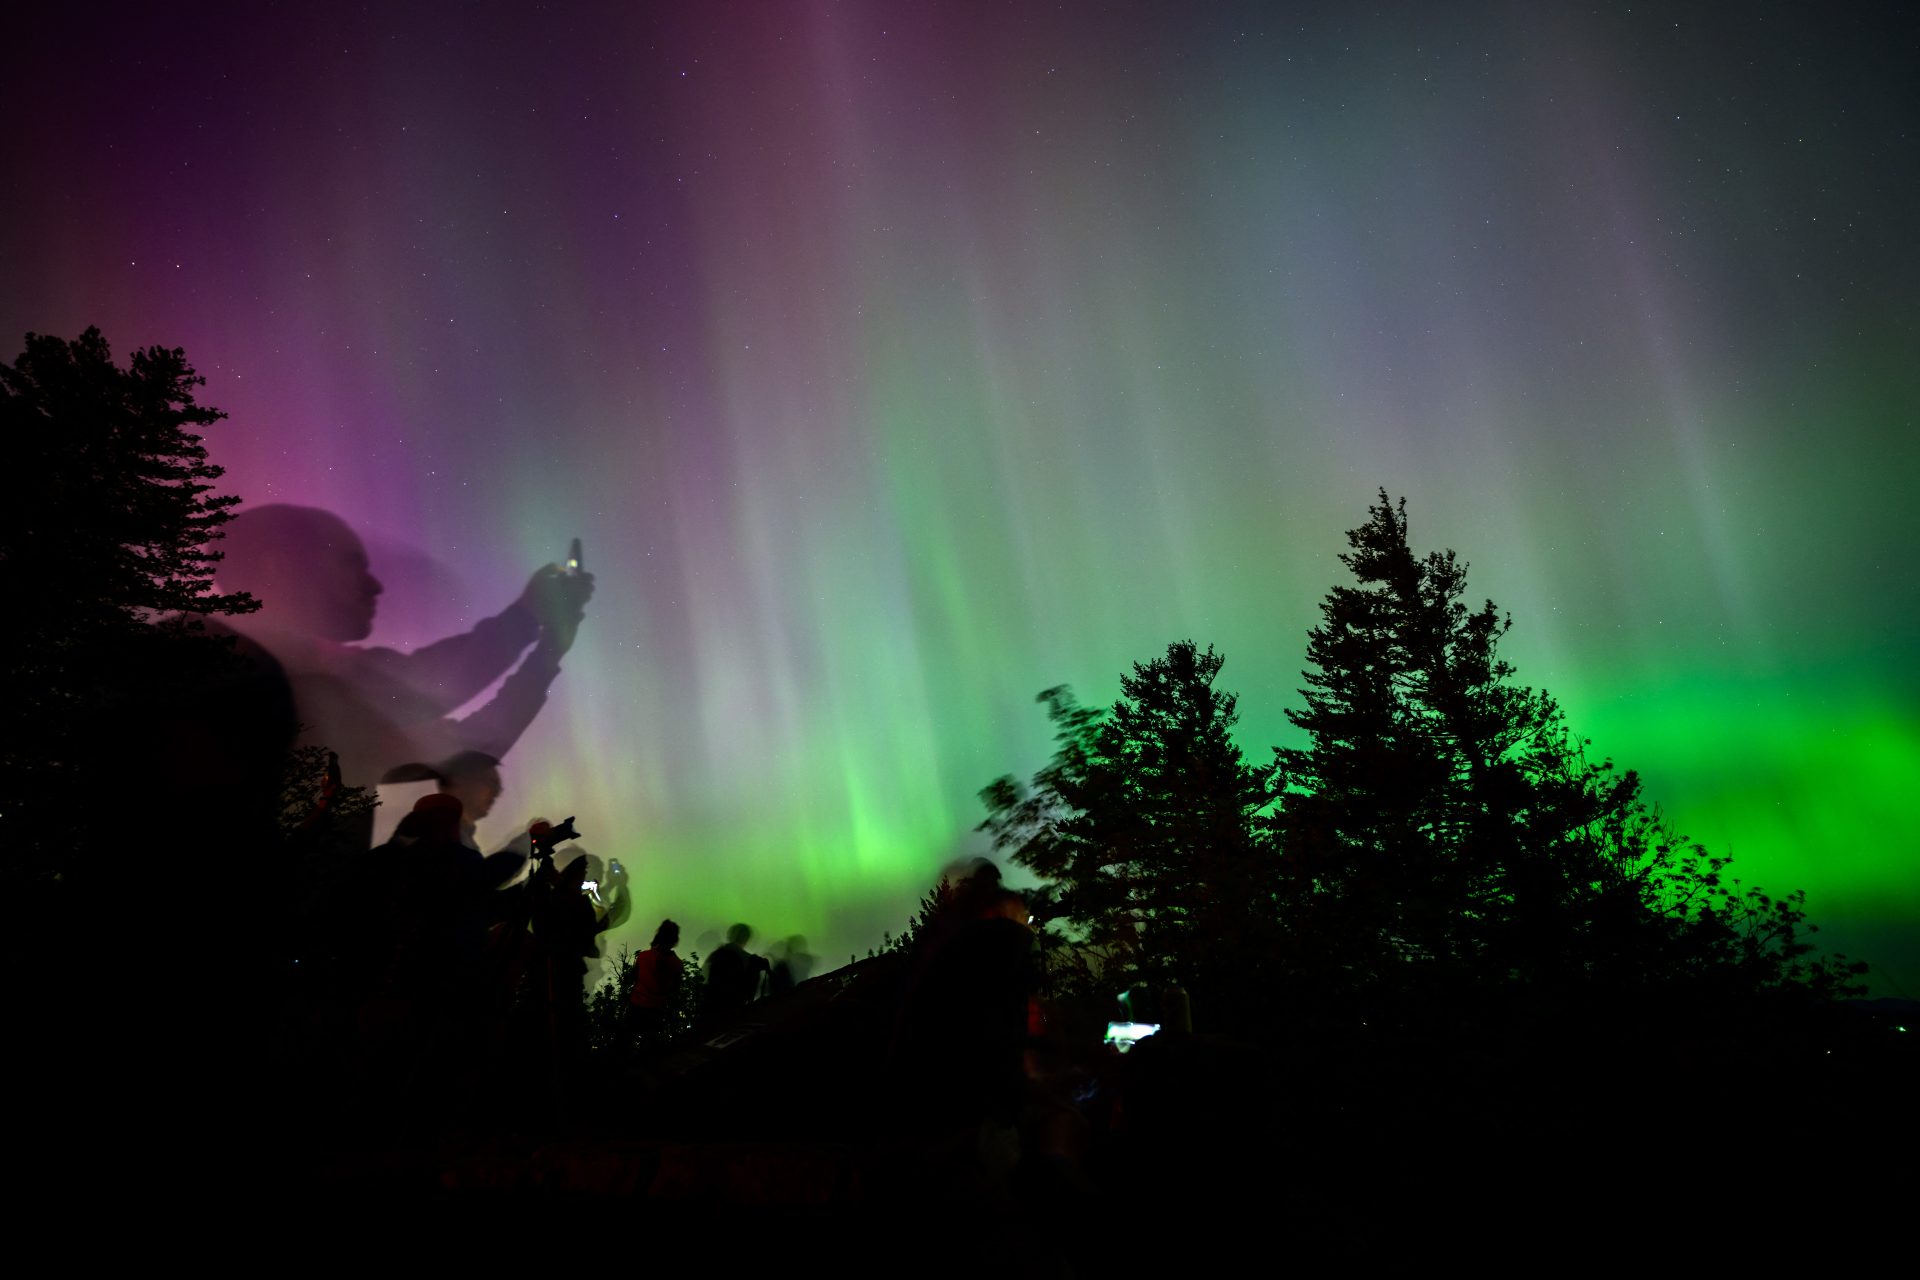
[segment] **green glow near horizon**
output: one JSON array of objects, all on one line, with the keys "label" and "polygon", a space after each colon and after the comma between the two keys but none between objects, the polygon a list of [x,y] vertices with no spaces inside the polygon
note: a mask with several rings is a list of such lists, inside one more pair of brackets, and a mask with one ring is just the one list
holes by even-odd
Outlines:
[{"label": "green glow near horizon", "polygon": [[[102,328],[117,346],[183,345],[232,419],[209,442],[242,497],[330,506],[367,533],[389,585],[376,639],[414,645],[472,625],[580,535],[600,592],[548,707],[509,760],[496,836],[533,812],[577,813],[589,847],[629,864],[638,901],[626,942],[671,913],[694,937],[742,918],[770,936],[802,931],[832,960],[898,930],[944,861],[978,849],[976,790],[1000,773],[1031,774],[1052,750],[1036,691],[1066,682],[1089,704],[1112,700],[1122,670],[1188,638],[1224,652],[1250,755],[1288,741],[1307,628],[1376,487],[1408,496],[1417,548],[1452,547],[1471,563],[1470,589],[1513,613],[1508,655],[1684,829],[1777,893],[1805,886],[1812,918],[1885,923],[1920,970],[1920,837],[1908,798],[1920,773],[1920,532],[1914,154],[1903,44],[1807,10],[1680,25],[1635,8],[1304,7],[1285,24],[1235,8],[1103,5],[1097,22],[1050,5],[982,25],[976,5],[836,6],[633,6],[576,30],[532,9],[452,43],[430,15],[338,13],[339,38],[286,41],[268,68],[224,56],[203,97],[71,66],[42,95],[117,105],[54,119],[14,140],[48,192],[0,215],[16,272],[0,308],[15,334]],[[210,56],[186,27],[154,41],[196,67]]]}]

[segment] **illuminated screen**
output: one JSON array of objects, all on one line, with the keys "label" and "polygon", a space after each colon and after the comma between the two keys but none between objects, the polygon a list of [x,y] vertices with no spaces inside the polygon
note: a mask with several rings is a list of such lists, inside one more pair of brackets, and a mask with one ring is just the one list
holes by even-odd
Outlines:
[{"label": "illuminated screen", "polygon": [[1119,1052],[1124,1053],[1131,1049],[1138,1041],[1150,1036],[1160,1030],[1160,1024],[1136,1022],[1111,1022],[1107,1025],[1105,1044]]}]

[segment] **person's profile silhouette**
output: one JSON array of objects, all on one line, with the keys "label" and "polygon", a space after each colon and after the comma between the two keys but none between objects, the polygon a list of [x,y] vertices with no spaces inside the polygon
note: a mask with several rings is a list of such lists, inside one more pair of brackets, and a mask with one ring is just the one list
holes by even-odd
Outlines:
[{"label": "person's profile silhouette", "polygon": [[[547,565],[536,572],[517,601],[467,632],[409,652],[357,644],[370,634],[384,586],[372,574],[365,546],[344,520],[318,508],[277,504],[244,510],[226,527],[218,578],[223,590],[247,591],[262,602],[259,612],[226,622],[270,652],[286,671],[306,740],[337,751],[345,783],[374,786],[386,771],[409,761],[448,759],[465,750],[502,758],[537,714],[573,640],[594,586],[592,576]],[[446,717],[511,669],[512,673],[487,704],[458,722]]]}]

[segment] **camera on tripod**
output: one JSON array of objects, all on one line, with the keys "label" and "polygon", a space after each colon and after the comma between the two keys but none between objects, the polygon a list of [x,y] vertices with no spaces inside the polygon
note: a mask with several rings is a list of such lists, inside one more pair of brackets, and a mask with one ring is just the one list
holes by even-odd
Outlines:
[{"label": "camera on tripod", "polygon": [[533,823],[528,832],[535,858],[544,862],[550,862],[557,846],[568,841],[579,839],[579,834],[574,826],[575,816],[570,816],[558,825],[542,821]]}]

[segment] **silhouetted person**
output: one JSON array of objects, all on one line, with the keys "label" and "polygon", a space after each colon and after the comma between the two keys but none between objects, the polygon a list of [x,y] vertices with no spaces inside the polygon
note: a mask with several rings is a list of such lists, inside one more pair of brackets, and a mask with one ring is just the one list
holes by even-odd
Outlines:
[{"label": "silhouetted person", "polygon": [[579,960],[567,968],[581,997],[585,996],[584,980],[591,964],[600,954],[600,935],[612,925],[611,917],[596,897],[596,885],[590,884],[601,861],[596,856],[582,854],[560,866],[559,879],[564,892],[555,900],[569,904],[566,913],[560,918],[561,928],[554,943]]},{"label": "silhouetted person", "polygon": [[934,895],[939,908],[916,942],[911,981],[917,982],[927,966],[956,931],[980,917],[1005,892],[1000,869],[990,859],[975,857],[951,867],[943,873]]},{"label": "silhouetted person", "polygon": [[768,960],[745,950],[752,935],[751,927],[744,923],[737,923],[729,929],[727,943],[716,949],[708,959],[706,967],[706,999],[709,1007],[718,1010],[743,1008],[757,998],[760,978],[769,970]]},{"label": "silhouetted person", "polygon": [[[467,632],[408,653],[357,644],[370,634],[382,586],[371,574],[364,544],[340,518],[313,507],[271,505],[246,509],[227,526],[219,577],[223,589],[248,591],[263,602],[260,611],[229,623],[275,656],[291,683],[305,739],[338,751],[346,783],[371,787],[387,770],[410,761],[445,760],[467,750],[503,758],[539,710],[563,656],[571,647],[593,587],[592,576],[546,565],[535,573],[517,602]],[[512,674],[486,705],[458,722],[445,718],[511,668]]]},{"label": "silhouetted person", "polygon": [[484,1053],[486,1003],[484,965],[497,875],[478,852],[460,842],[462,806],[454,796],[438,793],[420,798],[387,843],[354,859],[355,872],[333,921],[347,955],[343,973],[359,983],[357,1068],[369,1119],[376,1125],[405,1123],[431,1125],[471,1099],[480,1082],[476,1073]]},{"label": "silhouetted person", "polygon": [[[596,991],[605,979],[606,967],[602,943],[605,934],[623,926],[631,912],[631,896],[627,891],[627,872],[617,859],[607,861],[576,844],[571,858],[559,863],[563,870],[576,861],[584,863],[583,890],[594,911],[597,922],[595,950],[587,957],[585,990]],[[512,850],[494,856],[503,860],[513,856]]]},{"label": "silhouetted person", "polygon": [[629,1020],[641,1038],[648,1043],[659,1043],[667,1037],[673,1025],[673,1013],[684,978],[684,964],[674,950],[679,940],[681,930],[675,921],[666,918],[659,925],[648,949],[636,956],[634,962],[634,983],[627,1003]]},{"label": "silhouetted person", "polygon": [[568,826],[556,829],[542,820],[531,827],[535,865],[521,894],[531,932],[511,1029],[518,1070],[546,1083],[538,1092],[563,1117],[575,1103],[588,1040],[583,984],[587,958],[598,956],[598,933],[605,925],[584,887],[589,864],[583,856],[557,868],[553,850]]},{"label": "silhouetted person", "polygon": [[772,968],[770,986],[772,995],[780,995],[790,991],[810,977],[815,958],[806,951],[806,938],[801,935],[793,935],[784,943],[784,952]]},{"label": "silhouetted person", "polygon": [[398,882],[402,923],[419,936],[417,963],[432,985],[471,982],[497,912],[494,889],[518,867],[512,861],[484,857],[462,839],[464,812],[460,799],[447,791],[422,797],[385,847],[385,866],[377,856],[372,865]]},{"label": "silhouetted person", "polygon": [[551,977],[552,998],[558,1005],[577,1005],[588,958],[598,955],[597,934],[607,926],[584,885],[591,864],[586,857],[576,857],[562,866],[556,866],[557,859],[542,860],[530,881],[531,923],[539,955],[547,960]]},{"label": "silhouetted person", "polygon": [[[388,770],[380,780],[382,785],[434,780],[438,793],[459,800],[462,814],[458,838],[465,847],[480,851],[476,825],[489,814],[504,791],[498,758],[483,751],[464,751],[436,764],[407,764]],[[524,833],[486,858],[495,885],[511,884],[525,868],[530,849]]]},{"label": "silhouetted person", "polygon": [[974,914],[950,930],[930,956],[904,1003],[893,1057],[896,1080],[907,1114],[929,1120],[937,1127],[1010,1126],[1022,1102],[1029,1008],[1035,981],[1034,945],[1025,900],[1011,889],[983,890],[971,900]]},{"label": "silhouetted person", "polygon": [[462,842],[472,848],[480,848],[476,836],[477,824],[487,817],[504,790],[497,757],[482,751],[468,749],[440,763],[436,771],[438,790],[460,800],[463,810],[461,829]]}]

